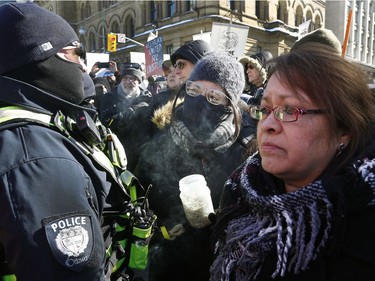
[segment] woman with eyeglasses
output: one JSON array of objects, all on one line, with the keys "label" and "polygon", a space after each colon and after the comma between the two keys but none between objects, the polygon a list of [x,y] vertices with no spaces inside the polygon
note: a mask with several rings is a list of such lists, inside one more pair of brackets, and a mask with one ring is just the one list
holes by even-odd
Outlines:
[{"label": "woman with eyeglasses", "polygon": [[224,188],[214,228],[213,243],[216,258],[211,268],[211,280],[321,280],[365,281],[374,279],[375,271],[375,142],[374,134],[375,104],[373,96],[367,86],[367,77],[362,70],[335,53],[334,48],[318,43],[305,43],[297,49],[274,60],[275,65],[269,73],[270,77],[260,104],[250,107],[250,115],[258,120],[257,135],[258,150],[234,171]]},{"label": "woman with eyeglasses", "polygon": [[138,169],[138,176],[143,184],[152,184],[149,200],[150,206],[158,216],[158,224],[163,231],[153,237],[150,253],[150,280],[180,280],[208,280],[211,261],[211,253],[209,241],[210,231],[209,225],[199,229],[193,228],[188,222],[180,199],[179,180],[184,177],[191,174],[200,174],[204,176],[211,193],[214,207],[218,206],[220,195],[225,181],[233,170],[245,160],[246,156],[245,138],[241,124],[241,114],[237,105],[245,83],[244,76],[240,63],[233,57],[224,53],[211,52],[199,60],[188,80],[179,91],[186,92],[184,102],[174,106],[169,127],[157,133],[150,142],[143,146]]}]

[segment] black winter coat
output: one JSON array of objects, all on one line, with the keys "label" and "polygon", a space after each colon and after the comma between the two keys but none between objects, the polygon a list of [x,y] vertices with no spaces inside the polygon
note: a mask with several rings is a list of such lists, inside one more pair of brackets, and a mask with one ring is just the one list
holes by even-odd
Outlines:
[{"label": "black winter coat", "polygon": [[[201,174],[205,177],[207,184],[211,191],[214,208],[218,207],[219,199],[225,182],[233,170],[244,161],[246,152],[245,145],[239,141],[234,142],[224,153],[216,153],[210,150],[203,156],[193,155],[174,143],[170,134],[169,126],[154,136],[152,140],[143,146],[137,171],[138,178],[145,184],[152,184],[150,195],[150,208],[154,210],[158,218],[158,226],[164,226],[169,230],[179,224],[185,225],[185,233],[179,236],[174,240],[165,240],[160,233],[156,233],[151,243],[150,256],[150,281],[187,280],[209,280],[209,269],[212,257],[209,243],[210,227],[199,229],[192,228],[187,222],[179,195],[179,179],[191,174]],[[171,110],[166,108],[166,114],[171,114]]]},{"label": "black winter coat", "polygon": [[[104,171],[100,168],[74,143],[59,132],[41,125],[26,123],[27,124],[0,130],[0,155],[0,258],[4,256],[11,271],[17,275],[17,281],[62,280],[77,280],[81,281],[104,280],[104,267],[105,249],[101,228],[101,216],[104,209],[110,207],[107,196],[110,192],[111,184]],[[86,109],[67,102],[25,83],[4,77],[0,77],[0,106],[15,105],[40,113],[53,114],[59,110],[72,116],[78,111]],[[0,276],[4,265],[1,259]]]},{"label": "black winter coat", "polygon": [[152,99],[152,96],[150,92],[141,90],[140,95],[131,101],[118,93],[119,85],[114,91],[103,96],[100,108],[99,117],[102,123],[110,128],[119,138],[122,144],[124,145],[127,157],[128,163],[127,169],[133,172],[137,164],[141,146],[148,140],[148,135],[152,125],[148,115],[148,106]]}]

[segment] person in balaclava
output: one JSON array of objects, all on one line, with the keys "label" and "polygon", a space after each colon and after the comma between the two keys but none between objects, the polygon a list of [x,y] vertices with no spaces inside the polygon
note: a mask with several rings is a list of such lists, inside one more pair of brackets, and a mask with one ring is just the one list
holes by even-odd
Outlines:
[{"label": "person in balaclava", "polygon": [[[80,106],[85,97],[84,93],[83,72],[80,62],[78,37],[72,28],[63,18],[33,3],[8,3],[0,6],[0,37],[2,41],[0,45],[0,172],[0,279],[21,281],[56,280],[85,281],[104,280],[105,247],[102,236],[101,225],[103,209],[109,207],[110,201],[105,195],[110,193],[111,182],[115,192],[121,187],[109,174],[92,160],[84,148],[90,146],[78,132],[62,127],[66,126],[65,121],[74,120],[78,112],[87,112],[87,118],[96,114],[94,110]],[[118,200],[125,198],[118,195]]]},{"label": "person in balaclava", "polygon": [[201,229],[194,229],[187,221],[179,195],[179,180],[185,176],[192,174],[202,174],[205,178],[210,189],[214,207],[218,205],[220,194],[225,181],[235,167],[244,160],[245,147],[242,142],[241,131],[241,116],[237,104],[245,84],[244,74],[240,63],[228,53],[210,52],[200,59],[183,87],[186,92],[184,103],[175,106],[172,112],[170,127],[163,129],[149,142],[143,145],[137,172],[139,179],[145,184],[153,184],[150,193],[150,205],[158,216],[159,225],[164,229],[164,236],[158,234],[154,236],[150,252],[150,281],[165,280],[208,280],[209,267],[211,259],[208,239],[210,231],[208,226]]}]

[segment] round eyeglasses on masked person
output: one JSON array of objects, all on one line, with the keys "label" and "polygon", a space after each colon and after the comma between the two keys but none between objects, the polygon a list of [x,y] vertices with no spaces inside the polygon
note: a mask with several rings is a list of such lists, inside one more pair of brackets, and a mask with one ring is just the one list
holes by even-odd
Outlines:
[{"label": "round eyeglasses on masked person", "polygon": [[[241,114],[237,105],[241,92],[244,86],[244,77],[235,77],[234,73],[240,73],[235,67],[242,67],[238,62],[232,61],[232,56],[219,52],[210,52],[198,62],[184,87],[180,89],[179,96],[182,92],[186,93],[183,104],[176,109],[177,118],[181,119],[196,140],[203,142],[210,142],[219,137],[228,139],[233,142],[237,137],[240,130]],[[220,68],[220,64],[227,65],[225,70]],[[218,59],[215,61],[216,58],[221,58],[222,62]]]}]

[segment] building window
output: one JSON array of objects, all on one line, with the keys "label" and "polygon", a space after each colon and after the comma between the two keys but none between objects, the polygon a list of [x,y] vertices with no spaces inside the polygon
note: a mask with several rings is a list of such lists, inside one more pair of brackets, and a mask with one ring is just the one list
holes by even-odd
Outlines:
[{"label": "building window", "polygon": [[173,45],[168,45],[164,48],[166,48],[166,54],[170,54],[170,56],[173,52]]},{"label": "building window", "polygon": [[277,13],[277,18],[287,24],[288,24],[288,16],[287,5],[286,1],[279,1],[279,3]]},{"label": "building window", "polygon": [[125,33],[127,37],[134,37],[135,33],[134,21],[132,17],[130,16],[129,15],[126,19],[125,24]]},{"label": "building window", "polygon": [[231,10],[235,10],[236,8],[236,3],[235,2],[237,1],[231,0],[229,2],[229,6]]},{"label": "building window", "polygon": [[150,22],[153,22],[157,20],[157,6],[155,1],[150,1]]},{"label": "building window", "polygon": [[120,33],[120,31],[119,26],[117,22],[113,22],[111,26],[110,32],[115,33]]},{"label": "building window", "polygon": [[89,49],[88,47],[89,51],[91,51],[92,52],[97,50],[96,37],[96,35],[94,33],[90,32],[89,37]]},{"label": "building window", "polygon": [[85,12],[85,17],[87,18],[91,16],[91,6],[89,2],[86,3]]},{"label": "building window", "polygon": [[256,0],[256,15],[258,18],[259,19],[264,20],[268,20],[268,2],[266,1],[260,0]]},{"label": "building window", "polygon": [[295,26],[299,26],[302,22],[303,24],[304,19],[302,7],[300,6],[298,6],[296,10],[295,25]]},{"label": "building window", "polygon": [[167,1],[167,16],[170,17],[174,16],[176,12],[176,4],[174,0],[170,1]]},{"label": "building window", "polygon": [[191,0],[189,1],[190,0],[186,1],[186,12],[188,12],[194,10],[194,8],[198,7],[197,6],[197,1],[195,0]]},{"label": "building window", "polygon": [[316,16],[315,18],[314,29],[318,29],[322,27],[321,20],[319,16]]}]

